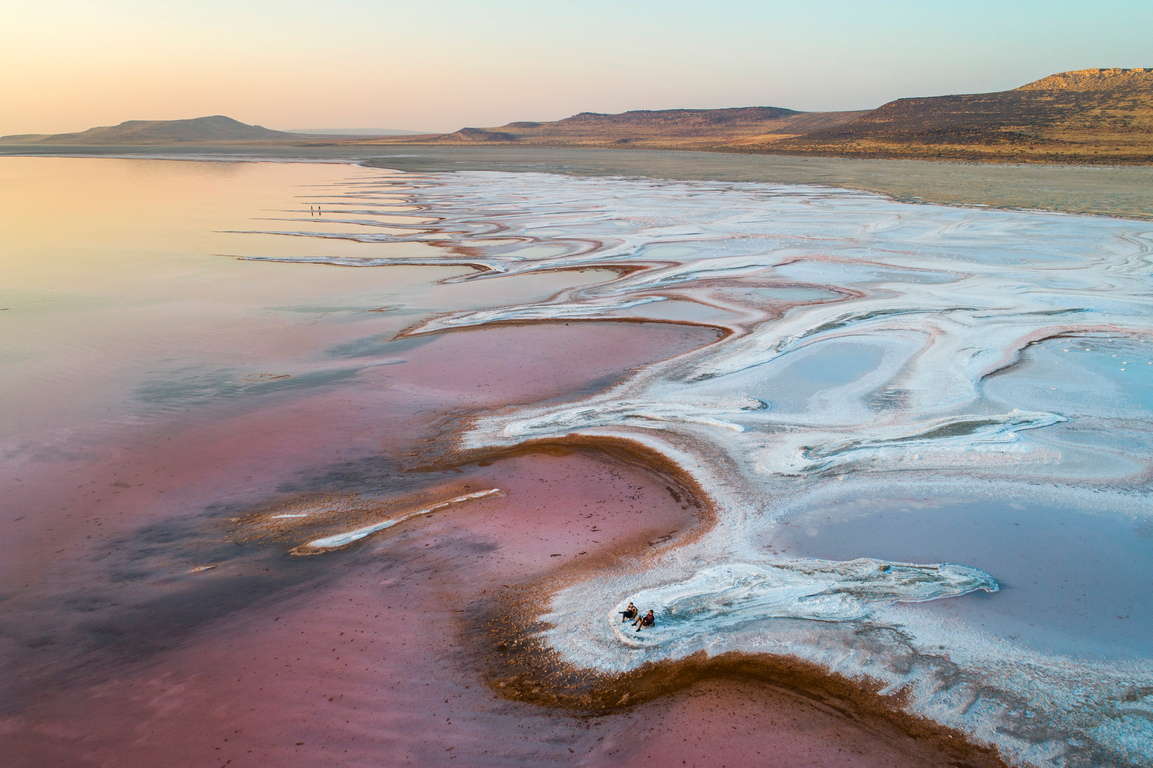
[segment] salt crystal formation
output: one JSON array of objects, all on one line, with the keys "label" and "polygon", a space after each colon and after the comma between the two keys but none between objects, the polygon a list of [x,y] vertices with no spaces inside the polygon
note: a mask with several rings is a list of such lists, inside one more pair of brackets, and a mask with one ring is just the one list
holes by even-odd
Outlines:
[{"label": "salt crystal formation", "polygon": [[[397,174],[351,188],[346,201],[331,203],[330,228],[348,210],[402,193],[435,222],[377,231],[366,218],[348,219],[345,231],[282,230],[277,234],[377,242],[430,241],[449,246],[442,256],[399,260],[366,255],[327,260],[341,265],[468,264],[479,270],[465,279],[502,279],[542,270],[615,269],[618,277],[562,292],[549,301],[441,316],[411,331],[416,335],[509,322],[631,319],[711,324],[729,332],[716,343],[633,372],[625,380],[587,397],[504,408],[481,416],[460,439],[463,448],[484,451],[567,437],[624,439],[659,453],[695,478],[717,516],[707,533],[679,540],[619,569],[596,572],[551,596],[544,639],[562,658],[584,667],[621,674],[648,662],[735,651],[789,655],[905,694],[909,709],[991,743],[1021,765],[1148,765],[1153,758],[1153,664],[1147,655],[1055,654],[1024,638],[984,629],[940,611],[909,609],[907,603],[998,589],[996,575],[964,565],[889,563],[862,551],[855,560],[840,562],[777,555],[765,542],[819,497],[908,487],[1013,500],[1085,499],[1085,512],[1149,521],[1153,408],[1149,351],[1153,233],[1149,223],[1102,218],[901,204],[876,195],[815,187],[465,172],[437,175]],[[630,600],[657,611],[657,627],[637,634],[614,613]],[[1077,580],[1077,551],[1052,554],[1067,559]],[[1116,361],[1097,349],[1123,350]]]}]

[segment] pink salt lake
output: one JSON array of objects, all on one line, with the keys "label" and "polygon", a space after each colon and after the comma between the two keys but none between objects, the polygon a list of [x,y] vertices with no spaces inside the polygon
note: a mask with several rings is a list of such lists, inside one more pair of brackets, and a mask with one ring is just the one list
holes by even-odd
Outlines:
[{"label": "pink salt lake", "polygon": [[[627,544],[644,545],[695,525],[693,514],[657,472],[595,453],[527,454],[451,471],[413,472],[460,415],[597,390],[629,370],[715,341],[711,329],[660,323],[551,323],[454,332],[417,343],[389,343],[399,331],[439,313],[545,299],[565,289],[610,278],[606,271],[558,272],[452,285],[441,281],[468,271],[449,267],[390,267],[370,270],[242,261],[234,256],[287,256],[315,248],[331,256],[351,244],[222,234],[268,216],[305,216],[336,185],[380,172],[330,165],[6,158],[0,162],[0,217],[4,240],[0,368],[2,596],[0,751],[16,766],[517,765],[621,766],[645,757],[682,765],[928,766],[946,759],[894,730],[863,725],[793,693],[745,682],[709,681],[649,703],[593,717],[507,700],[492,689],[462,636],[464,610],[509,585],[525,583]],[[333,559],[289,557],[277,546],[236,543],[235,517],[301,494],[347,491],[391,497],[450,488],[499,488],[506,494],[403,525]],[[369,245],[382,254],[436,253],[435,244]],[[396,201],[397,223],[410,210]]]}]

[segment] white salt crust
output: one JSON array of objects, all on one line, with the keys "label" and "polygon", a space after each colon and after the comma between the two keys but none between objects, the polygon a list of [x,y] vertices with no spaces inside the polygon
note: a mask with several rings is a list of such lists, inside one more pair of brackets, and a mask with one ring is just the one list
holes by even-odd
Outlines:
[{"label": "white salt crust", "polygon": [[[306,542],[294,551],[303,554],[324,552],[344,548],[373,534],[399,524],[416,517],[431,514],[466,502],[504,495],[502,490],[494,488],[458,496],[436,504],[359,528]],[[297,517],[301,515],[279,515],[273,517]]]},{"label": "white salt crust", "polygon": [[[846,562],[788,559],[756,546],[777,526],[847,479],[861,487],[1011,487],[1019,498],[1111,498],[1135,517],[1150,517],[1151,414],[1145,406],[1063,395],[1064,380],[1043,381],[1053,397],[988,396],[989,377],[1017,373],[1033,344],[1053,337],[1150,342],[1153,224],[1115,219],[900,204],[872,194],[809,186],[570,177],[529,173],[384,174],[378,183],[349,185],[347,204],[361,207],[404,199],[435,222],[373,231],[359,215],[345,232],[282,230],[276,234],[378,243],[430,241],[454,247],[434,257],[314,259],[349,266],[469,264],[479,280],[549,269],[623,268],[618,278],[561,292],[548,301],[447,315],[412,331],[418,334],[518,321],[636,318],[662,301],[706,305],[730,335],[701,349],[636,370],[618,385],[580,400],[511,407],[487,414],[460,438],[466,448],[489,449],[572,435],[627,439],[658,452],[695,477],[717,513],[717,524],[701,538],[671,544],[620,570],[592,575],[552,596],[544,639],[564,660],[597,670],[626,673],[647,662],[734,651],[788,655],[905,695],[910,710],[972,734],[1022,766],[1153,765],[1153,663],[1147,658],[1107,661],[1047,654],[959,623],[901,609],[902,603],[997,589],[996,577],[965,565],[888,563],[867,556]],[[657,627],[636,633],[616,613],[629,599],[657,610]],[[1079,374],[1078,391],[1110,390],[1124,372]]]}]

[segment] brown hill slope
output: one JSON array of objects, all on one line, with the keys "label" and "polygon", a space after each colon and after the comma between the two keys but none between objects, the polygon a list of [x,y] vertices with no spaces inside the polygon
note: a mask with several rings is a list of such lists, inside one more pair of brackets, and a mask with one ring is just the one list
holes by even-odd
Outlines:
[{"label": "brown hill slope", "polygon": [[827,154],[833,155],[1003,161],[1153,163],[1153,69],[1092,69],[1053,75],[1010,91],[983,94],[899,99],[844,124],[816,130],[803,136],[760,148],[764,151]]},{"label": "brown hill slope", "polygon": [[776,107],[709,109],[636,110],[617,114],[583,113],[552,122],[514,122],[495,128],[464,128],[451,134],[368,137],[317,136],[269,130],[220,116],[168,121],[132,121],[72,134],[0,136],[0,145],[121,145],[268,144],[345,147],[408,144],[718,150],[722,151],[997,162],[1035,162],[1153,164],[1153,69],[1090,69],[1053,75],[1010,91],[981,94],[899,99],[872,111],[807,113]]},{"label": "brown hill slope", "polygon": [[260,142],[272,140],[300,140],[303,136],[246,124],[222,115],[189,119],[160,121],[130,120],[115,126],[95,127],[82,132],[50,135],[31,135],[0,137],[6,143],[26,143],[96,145],[138,145],[251,141]]},{"label": "brown hill slope", "polygon": [[461,144],[484,143],[513,143],[538,146],[566,146],[613,147],[625,145],[637,148],[727,148],[753,144],[759,145],[801,134],[820,128],[838,125],[860,116],[863,112],[840,112],[808,113],[776,107],[746,107],[723,109],[635,110],[617,114],[581,113],[558,121],[542,122],[515,122],[493,128],[468,128],[436,138],[437,143]]}]

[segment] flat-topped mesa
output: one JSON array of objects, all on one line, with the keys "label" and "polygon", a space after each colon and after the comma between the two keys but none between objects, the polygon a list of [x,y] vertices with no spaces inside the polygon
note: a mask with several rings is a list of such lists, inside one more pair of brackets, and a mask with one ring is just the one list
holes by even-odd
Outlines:
[{"label": "flat-topped mesa", "polygon": [[769,106],[713,109],[632,110],[620,113],[582,112],[553,122],[518,121],[491,128],[467,128],[432,139],[439,143],[517,143],[525,145],[613,147],[623,145],[646,148],[708,148],[722,146],[737,146],[751,142],[769,142],[806,133],[817,128],[839,125],[863,113],[860,112],[831,112],[811,113]]},{"label": "flat-topped mesa", "polygon": [[[301,135],[268,129],[258,125],[250,125],[222,115],[172,120],[128,120],[114,126],[103,126],[91,128],[81,132],[24,137],[24,140],[48,144],[106,145],[159,145],[188,143],[285,141],[300,139]],[[2,137],[11,140],[19,137]]]},{"label": "flat-topped mesa", "polygon": [[1016,91],[1092,91],[1137,90],[1153,92],[1153,68],[1095,68],[1054,74],[1014,89]]},{"label": "flat-topped mesa", "polygon": [[897,99],[845,124],[817,130],[772,146],[772,151],[814,152],[839,155],[997,161],[1008,162],[1153,163],[1153,69],[1115,69],[1082,70],[1055,74],[1017,88],[1001,92]]},{"label": "flat-topped mesa", "polygon": [[471,127],[465,127],[455,132],[438,136],[432,140],[436,141],[481,143],[488,142],[509,142],[515,140],[516,136],[502,131]]},{"label": "flat-topped mesa", "polygon": [[685,127],[690,126],[706,126],[767,121],[803,114],[799,111],[778,107],[755,106],[717,109],[691,109],[635,110],[612,114],[589,112],[582,112],[555,122],[556,126],[617,126],[621,125]]}]

